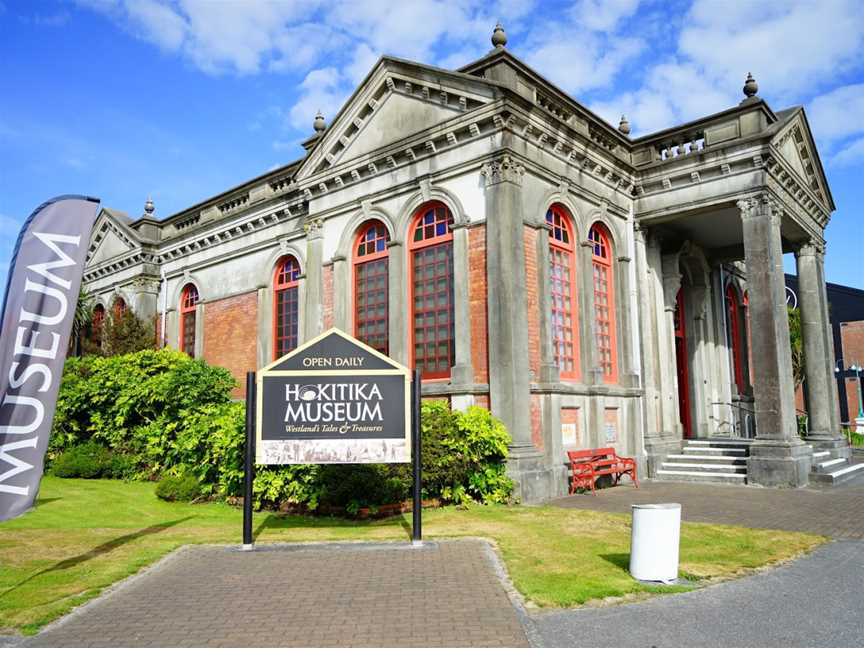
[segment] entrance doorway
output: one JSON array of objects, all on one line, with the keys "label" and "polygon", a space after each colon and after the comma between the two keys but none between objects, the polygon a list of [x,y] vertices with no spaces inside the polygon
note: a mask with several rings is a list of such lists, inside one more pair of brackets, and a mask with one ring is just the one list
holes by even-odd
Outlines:
[{"label": "entrance doorway", "polygon": [[692,438],[692,425],[690,408],[689,385],[688,358],[686,339],[685,309],[683,292],[683,288],[678,290],[676,298],[676,304],[673,316],[678,390],[679,416],[685,438]]}]

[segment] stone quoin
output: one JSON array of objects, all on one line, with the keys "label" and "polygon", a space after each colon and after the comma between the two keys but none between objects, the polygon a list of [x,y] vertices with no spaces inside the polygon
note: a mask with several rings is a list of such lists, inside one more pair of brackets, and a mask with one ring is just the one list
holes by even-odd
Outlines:
[{"label": "stone quoin", "polygon": [[[497,25],[489,54],[455,71],[384,56],[380,59],[336,115],[315,115],[303,157],[159,221],[151,200],[137,221],[106,207],[94,228],[84,283],[106,313],[118,297],[142,316],[154,318],[161,342],[230,369],[241,384],[244,371],[262,367],[334,325],[379,351],[423,373],[423,398],[446,399],[456,409],[479,403],[503,421],[513,437],[508,468],[523,502],[538,501],[567,493],[566,450],[613,446],[619,454],[636,458],[643,473],[662,477],[684,444],[720,438],[744,438],[747,446],[732,475],[759,485],[802,486],[814,468],[814,451],[843,457],[825,290],[823,232],[835,207],[803,107],[774,111],[759,95],[755,75],[747,74],[740,105],[653,134],[639,133],[639,114],[630,113],[611,126],[510,53],[504,28]],[[801,302],[812,426],[804,443],[797,432],[781,255],[795,251],[803,293]],[[699,455],[674,474],[699,479]]]}]

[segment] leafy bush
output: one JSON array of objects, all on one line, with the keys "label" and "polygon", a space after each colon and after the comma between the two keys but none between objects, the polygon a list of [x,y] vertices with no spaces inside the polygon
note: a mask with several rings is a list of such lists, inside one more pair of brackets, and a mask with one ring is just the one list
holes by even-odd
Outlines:
[{"label": "leafy bush", "polygon": [[191,501],[197,498],[201,495],[201,488],[198,480],[194,475],[188,474],[182,474],[178,475],[169,475],[164,477],[158,482],[155,493],[161,499],[168,501]]},{"label": "leafy bush", "polygon": [[98,478],[125,477],[121,459],[105,447],[100,444],[91,441],[71,448],[61,454],[54,462],[52,466],[53,473],[58,477],[69,478],[82,478],[89,479]]},{"label": "leafy bush", "polygon": [[[92,356],[68,359],[60,391],[48,459],[63,472],[66,451],[92,445],[106,449],[110,469],[99,469],[94,475],[152,480],[168,474],[194,478],[202,496],[228,497],[242,494],[244,447],[244,404],[230,401],[235,382],[226,370],[209,366],[182,353],[166,349],[105,358]],[[513,487],[504,470],[510,438],[503,425],[482,408],[473,407],[463,412],[452,412],[445,401],[424,402],[421,415],[424,497],[438,497],[447,502],[462,502],[472,499],[483,502],[508,502]],[[408,499],[412,482],[410,465],[401,464],[327,466],[307,465],[259,466],[253,486],[256,507],[273,507],[287,503],[315,510],[322,504],[351,510]]]}]

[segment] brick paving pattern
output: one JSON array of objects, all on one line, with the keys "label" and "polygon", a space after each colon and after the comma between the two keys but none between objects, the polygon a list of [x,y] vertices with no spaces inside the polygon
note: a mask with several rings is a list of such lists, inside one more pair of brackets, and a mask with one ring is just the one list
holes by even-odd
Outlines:
[{"label": "brick paving pattern", "polygon": [[241,552],[231,547],[193,546],[180,550],[153,568],[51,627],[23,645],[32,648],[217,647],[389,647],[529,647],[517,613],[495,572],[486,544],[476,539],[432,543],[416,549],[406,545],[365,544],[260,546],[255,552]]},{"label": "brick paving pattern", "polygon": [[619,486],[597,491],[597,497],[589,494],[565,497],[552,502],[554,506],[629,514],[632,504],[675,502],[682,504],[682,519],[687,521],[717,523],[751,527],[808,532],[836,538],[864,538],[864,485],[844,486],[831,489],[773,489],[742,486],[648,481],[640,482],[640,489],[634,489],[626,480]]}]

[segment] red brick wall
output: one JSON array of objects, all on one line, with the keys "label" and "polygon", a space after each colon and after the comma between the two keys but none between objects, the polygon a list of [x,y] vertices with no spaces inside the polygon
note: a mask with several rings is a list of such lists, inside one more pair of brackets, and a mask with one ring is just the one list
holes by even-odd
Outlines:
[{"label": "red brick wall", "polygon": [[526,226],[523,230],[523,239],[524,243],[527,302],[529,367],[535,380],[539,379],[541,357],[540,348],[540,311],[538,289],[537,230]]},{"label": "red brick wall", "polygon": [[799,413],[807,410],[806,409],[805,402],[802,385],[796,386],[795,395],[795,405],[796,409]]},{"label": "red brick wall", "polygon": [[[853,429],[855,429],[855,420],[858,414],[859,390],[858,381],[856,377],[847,377],[845,380],[845,396],[847,400],[849,419]],[[839,395],[842,399],[843,394]]]},{"label": "red brick wall", "polygon": [[[471,357],[475,382],[480,383],[489,383],[488,368],[487,290],[486,239],[486,229],[484,225],[470,228],[468,232],[469,290],[469,302],[471,326]],[[488,396],[485,407],[489,408]]]},{"label": "red brick wall", "polygon": [[[581,436],[580,423],[579,416],[580,412],[579,408],[571,407],[562,407],[560,410],[560,419],[562,427],[562,442],[566,446],[572,446],[581,447],[583,443]],[[565,426],[572,426],[572,430],[575,432],[574,439],[563,440]]]},{"label": "red brick wall", "polygon": [[542,431],[541,396],[536,394],[532,394],[530,407],[531,425],[531,431],[532,443],[537,449],[542,451],[544,446]]},{"label": "red brick wall", "polygon": [[474,400],[476,406],[484,408],[488,410],[490,407],[489,400],[489,396],[484,394],[485,395],[475,395]]},{"label": "red brick wall", "polygon": [[240,385],[232,392],[235,397],[245,397],[245,372],[257,369],[257,290],[204,304],[204,341],[203,358],[207,363],[223,367],[229,370]]},{"label": "red brick wall", "polygon": [[334,326],[333,303],[334,305],[333,264],[323,267],[322,281],[323,285],[322,312],[323,316],[323,325],[325,331]]}]

